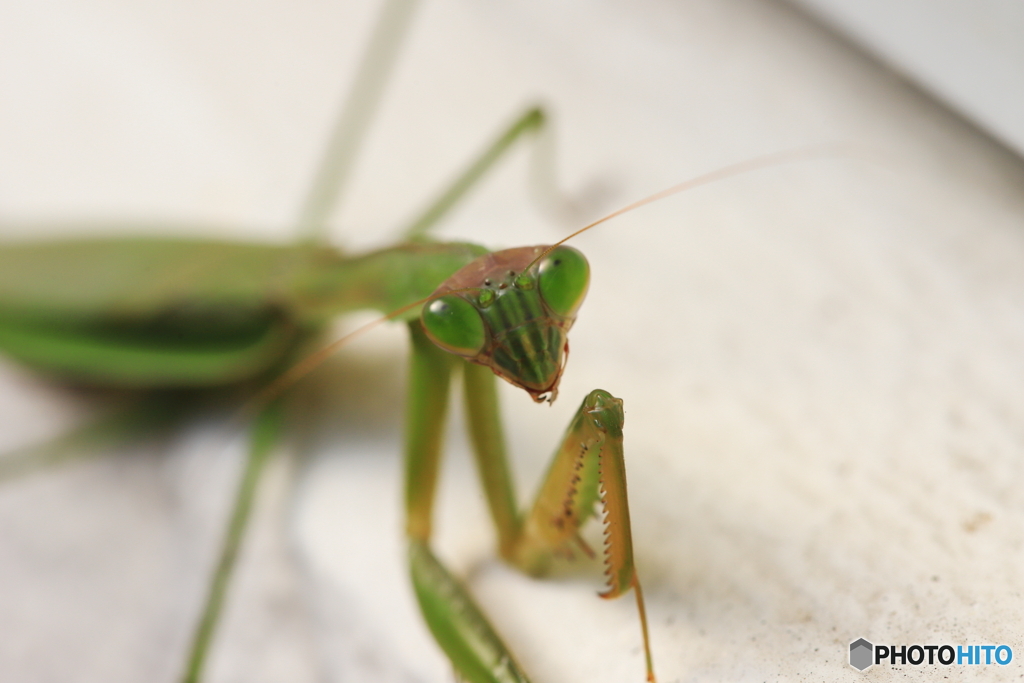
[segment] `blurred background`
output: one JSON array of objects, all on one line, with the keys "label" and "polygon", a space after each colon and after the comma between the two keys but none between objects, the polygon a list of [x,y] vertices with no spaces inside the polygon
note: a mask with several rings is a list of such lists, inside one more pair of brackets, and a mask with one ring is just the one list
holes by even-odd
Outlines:
[{"label": "blurred background", "polygon": [[902,0],[897,2],[834,0],[794,0],[795,4],[806,9],[945,103],[1021,154],[1024,149],[1024,100],[1020,86],[1024,79],[1024,46],[1017,38],[1024,27],[1024,8],[1019,3],[1002,0],[984,0],[977,2]]},{"label": "blurred background", "polygon": [[[583,394],[597,386],[625,399],[627,459],[637,561],[648,602],[656,668],[661,680],[860,680],[847,663],[848,642],[1006,644],[1024,654],[1020,636],[1024,418],[1024,171],[1020,151],[1020,50],[931,5],[901,22],[824,1],[789,4],[759,0],[483,5],[455,0],[420,5],[332,228],[332,241],[351,252],[383,245],[496,133],[528,106],[541,101],[554,118],[560,181],[586,200],[588,218],[722,165],[801,145],[841,142],[854,152],[752,173],[646,207],[578,239],[595,272],[557,404],[546,408],[511,390],[503,393],[520,497],[529,501],[547,459]],[[376,3],[180,2],[168,5],[50,1],[4,3],[0,28],[0,222],[5,240],[108,234],[112,228],[284,242],[294,238],[297,213],[380,6]],[[401,537],[399,458],[405,339],[400,326],[354,344],[302,387],[300,418],[267,480],[208,670],[208,681],[449,681],[452,672],[422,626],[408,588]],[[239,465],[243,440],[224,415],[212,415],[160,440],[0,484],[0,681],[177,681]],[[593,566],[568,567],[544,583],[517,576],[494,559],[492,535],[455,415],[437,516],[438,552],[464,577],[535,681],[641,681],[643,668],[634,602],[599,600],[600,574]],[[553,242],[572,229],[537,210],[526,189],[526,154],[516,153],[454,213],[439,234],[497,247]],[[92,398],[68,391],[0,358],[0,453],[39,441],[93,414]],[[1008,3],[956,9],[1005,29],[1018,16]],[[928,679],[946,671],[909,667],[871,675]],[[924,31],[938,17],[965,30],[954,36]],[[985,667],[986,680],[1009,679],[1012,667]],[[984,46],[983,60],[945,40]]]}]

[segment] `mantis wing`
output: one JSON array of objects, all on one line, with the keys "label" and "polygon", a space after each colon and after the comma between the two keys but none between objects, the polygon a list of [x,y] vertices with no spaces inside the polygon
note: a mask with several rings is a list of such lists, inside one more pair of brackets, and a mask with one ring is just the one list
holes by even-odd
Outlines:
[{"label": "mantis wing", "polygon": [[468,245],[406,245],[348,259],[329,249],[189,239],[124,238],[9,245],[0,248],[0,350],[26,364],[66,378],[104,386],[150,387],[217,386],[255,377],[285,360],[300,342],[340,312],[362,308],[390,311],[426,295],[446,276],[484,250]]}]

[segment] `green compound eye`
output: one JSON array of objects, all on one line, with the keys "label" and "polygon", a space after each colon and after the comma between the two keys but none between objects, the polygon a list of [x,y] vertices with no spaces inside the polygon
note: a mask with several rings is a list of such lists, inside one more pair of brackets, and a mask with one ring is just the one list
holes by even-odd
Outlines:
[{"label": "green compound eye", "polygon": [[589,283],[589,264],[583,255],[573,247],[560,246],[545,257],[539,265],[539,285],[541,294],[544,300],[553,311],[563,316],[570,316],[578,309],[586,294]]},{"label": "green compound eye", "polygon": [[446,351],[463,356],[474,356],[483,348],[486,338],[484,323],[478,311],[467,301],[459,296],[449,295],[431,301],[423,309],[421,319],[428,336],[436,344]]}]

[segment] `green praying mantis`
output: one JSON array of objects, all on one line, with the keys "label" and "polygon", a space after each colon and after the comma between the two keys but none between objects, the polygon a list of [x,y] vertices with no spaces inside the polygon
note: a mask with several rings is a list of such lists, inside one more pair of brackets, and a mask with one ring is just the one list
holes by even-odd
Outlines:
[{"label": "green praying mantis", "polygon": [[[75,384],[146,392],[136,405],[113,419],[120,425],[173,411],[162,392],[176,390],[175,402],[193,402],[197,391],[276,378],[258,402],[248,456],[222,548],[190,648],[183,681],[201,680],[264,462],[277,443],[282,429],[279,398],[305,370],[282,373],[332,318],[347,311],[370,308],[407,322],[413,339],[406,421],[406,527],[409,569],[426,622],[460,678],[476,682],[529,680],[461,583],[431,551],[431,520],[451,377],[461,371],[470,426],[481,474],[504,560],[535,576],[546,572],[554,556],[578,548],[593,556],[578,531],[602,504],[606,531],[607,598],[634,590],[640,612],[648,680],[654,680],[642,595],[633,560],[622,445],[623,402],[602,389],[584,398],[530,514],[521,515],[506,460],[494,381],[496,375],[527,391],[535,401],[554,402],[568,353],[568,332],[585,297],[590,278],[587,260],[574,248],[555,245],[514,249],[490,254],[475,245],[432,241],[427,233],[513,144],[544,124],[543,112],[533,109],[517,120],[408,230],[397,246],[349,258],[311,241],[290,247],[183,238],[116,238],[10,243],[0,249],[0,349],[8,356],[51,377]],[[344,167],[353,157],[345,138],[362,134],[360,107],[371,109],[410,8],[394,2],[386,10],[300,223],[318,227],[331,211]],[[32,465],[37,452],[7,462],[8,471]]]},{"label": "green praying mantis", "polygon": [[[272,314],[256,321],[255,325],[252,324],[252,317],[248,323],[244,321],[240,321],[241,325],[228,331],[228,336],[237,335],[234,339],[243,339],[252,343],[248,345],[248,351],[251,352],[245,360],[238,361],[231,372],[229,363],[224,360],[238,360],[238,356],[231,358],[227,358],[225,354],[221,352],[220,357],[213,357],[213,356],[202,358],[196,357],[192,357],[183,361],[182,367],[189,367],[190,371],[201,372],[210,372],[206,370],[198,370],[200,367],[213,369],[213,374],[222,373],[221,379],[210,380],[213,384],[222,381],[227,381],[236,380],[250,373],[246,370],[238,370],[246,367],[248,362],[248,368],[267,368],[266,362],[267,358],[271,359],[284,357],[284,352],[291,348],[291,344],[295,343],[295,340],[290,341],[287,339],[288,331],[282,331],[282,326],[278,325]],[[433,582],[433,588],[428,587],[426,592],[431,595],[440,592],[444,592],[443,587],[446,585],[443,572],[440,572],[440,580],[435,577],[432,581],[429,574],[436,574],[439,570],[433,565],[431,556],[421,551],[423,547],[414,545],[413,562],[415,571],[418,566],[419,572],[428,574],[428,579],[424,580],[428,583]],[[123,370],[125,366],[124,357],[118,362],[112,366],[105,367],[102,361],[103,349],[99,348],[91,348],[92,356],[84,362],[80,367],[85,366],[88,371],[97,373],[91,378],[85,378],[87,382],[102,383],[106,381],[103,377],[109,377],[108,373],[115,372],[122,372],[116,369],[120,368]],[[12,344],[17,347],[13,352],[14,356],[20,353],[42,353],[47,357],[26,357],[24,354],[25,359],[31,362],[35,362],[35,365],[46,365],[46,360],[55,358],[59,359],[68,357],[65,352],[53,353],[51,348],[49,354],[42,345],[38,343],[38,339],[33,340],[27,344],[28,339],[23,336],[21,340],[13,339]],[[402,288],[404,296],[399,300],[390,301],[385,305],[381,304],[380,307],[384,312],[390,312],[396,308],[398,308],[400,303],[408,302],[410,298],[419,300],[429,295],[434,288],[439,285],[442,279],[441,276],[436,273],[426,278],[430,283],[422,290],[417,290]],[[524,544],[519,542],[515,539],[516,535],[515,523],[510,525],[506,524],[504,534],[506,536],[512,537],[512,541],[503,541],[503,546],[508,545],[509,549],[503,548],[503,554],[507,553],[514,556],[519,555],[531,555],[532,551],[528,548],[528,544]],[[161,334],[165,331],[174,327],[175,324],[173,319],[162,319],[162,321],[155,321],[152,327],[144,332],[143,336]],[[326,318],[331,306],[326,304],[322,307],[317,308],[315,304],[309,308],[311,318],[317,318],[314,324]],[[156,366],[160,372],[166,373],[173,376],[180,377],[177,370],[172,369],[170,361],[165,358],[166,362],[158,362]],[[474,284],[474,285],[457,288],[463,290],[457,296],[473,294],[478,298],[483,290],[480,289],[480,284]],[[389,273],[398,271],[383,270],[379,270],[370,277],[376,283],[383,283],[387,280],[386,276],[381,276],[381,272]],[[468,253],[458,254],[452,258],[460,263],[477,254],[474,250],[469,249]],[[199,311],[201,319],[210,319],[210,317],[220,317],[220,311],[214,310]],[[437,359],[434,355],[430,356],[432,360],[426,361],[426,365],[430,367],[440,367],[447,361],[442,361]],[[272,258],[268,252],[262,255],[258,254],[260,248],[253,248],[251,256],[257,261],[262,258]],[[565,297],[570,300],[562,306],[563,310],[574,312],[573,308],[572,295]],[[384,254],[388,254],[388,257],[398,257],[400,253],[401,249],[397,249],[386,252],[379,252],[382,258]],[[429,485],[421,488],[417,488],[413,493],[416,495],[427,495],[429,492]],[[535,383],[530,387],[536,391],[543,389],[554,389],[552,385],[545,386]],[[526,263],[522,263],[512,270],[516,271],[523,270],[521,271],[530,270],[527,266],[531,264],[527,261]],[[514,559],[515,562],[523,561],[523,563],[532,565],[535,561],[543,562],[543,560],[536,560],[533,558],[527,558],[522,560]],[[310,275],[310,279],[314,280],[311,275],[315,269],[302,267],[299,269],[305,274]],[[265,427],[268,431],[273,431],[273,427],[272,418],[268,417]],[[452,270],[451,264],[437,265],[437,270]],[[215,249],[212,245],[208,244],[204,246],[203,252],[209,253]],[[110,249],[110,246],[104,247],[98,243],[93,243],[94,247],[99,251],[106,249]],[[466,674],[465,669],[472,669],[475,665],[471,663],[462,665],[464,674]],[[410,525],[422,524],[423,515],[413,515],[419,521]],[[507,509],[507,505],[503,503],[492,504],[494,507]],[[436,257],[440,263],[442,254],[438,253],[433,254],[431,258]],[[504,283],[508,286],[507,289],[514,289],[516,284],[513,279],[511,285]],[[154,367],[151,361],[147,363],[143,360],[139,361],[144,365]],[[424,535],[425,531],[421,529],[414,531],[418,535]],[[507,500],[509,496],[498,493],[495,498],[503,497]],[[144,246],[146,241],[139,241],[135,243],[138,246]],[[434,419],[427,421],[433,425],[437,425],[438,421]],[[241,254],[242,250],[234,252],[233,247],[229,247],[233,254]],[[416,503],[417,506],[429,507],[426,503]],[[164,243],[162,253],[166,254],[167,244]],[[530,121],[532,117],[526,116],[521,121]],[[463,349],[467,346],[460,344],[455,344],[458,348]],[[282,338],[270,338],[274,335],[279,333]],[[625,584],[628,585],[631,583],[627,574]],[[296,256],[295,261],[302,261],[302,256]],[[625,567],[629,562],[622,560],[622,566]],[[423,352],[428,354],[433,354],[433,351],[424,350]],[[310,283],[311,288],[319,287],[314,283]],[[534,258],[540,257],[541,253],[535,253]],[[301,250],[296,249],[295,254],[301,254]],[[149,303],[144,306],[150,306],[150,310],[155,310]],[[51,335],[47,335],[51,341],[55,338]],[[493,333],[487,332],[488,340]],[[55,265],[59,270],[63,269],[60,265]],[[75,344],[80,350],[83,345]],[[498,485],[495,490],[500,490],[502,486]],[[571,506],[570,512],[573,512],[575,506]],[[510,515],[507,513],[503,513],[507,519]],[[182,245],[183,249],[187,250],[187,245]],[[81,261],[84,266],[89,261]],[[52,370],[61,370],[66,371],[69,369],[51,369]],[[470,373],[476,373],[480,371],[471,370]],[[27,262],[22,259],[18,259],[19,262]],[[517,272],[517,276],[524,274],[521,272]],[[435,627],[438,629],[443,631],[443,627]],[[157,243],[147,243],[152,246]],[[500,281],[495,287],[500,287]],[[429,252],[429,248],[425,247],[424,249]],[[443,617],[435,617],[438,618],[443,621]],[[13,273],[12,269],[6,271]],[[539,291],[536,286],[534,291]],[[402,270],[407,272],[409,268]],[[580,505],[581,509],[586,506]],[[78,310],[85,312],[81,308]],[[451,600],[446,604],[451,604]],[[38,268],[34,271],[39,272]],[[319,257],[313,257],[314,260]],[[120,243],[123,245],[128,243]],[[557,343],[553,347],[557,347]],[[429,602],[429,594],[427,600]],[[172,384],[176,382],[171,381]]]},{"label": "green praying mantis", "polygon": [[[413,345],[406,423],[406,504],[410,570],[424,616],[460,676],[473,681],[526,681],[525,675],[468,594],[430,550],[431,520],[450,381],[458,356],[475,363],[462,368],[470,427],[503,558],[531,574],[543,574],[554,555],[580,543],[579,530],[601,501],[606,511],[608,585],[604,598],[635,590],[643,626],[648,679],[654,681],[640,586],[633,563],[622,447],[622,401],[599,389],[587,396],[569,430],[531,514],[519,515],[504,451],[492,372],[527,391],[538,401],[554,401],[568,350],[567,333],[586,294],[590,269],[581,253],[569,247],[526,247],[489,254],[471,245],[411,242],[349,259],[317,247],[276,247],[175,239],[115,240],[8,245],[0,253],[3,299],[0,348],[28,366],[80,383],[143,389],[218,387],[277,372],[301,342],[337,313],[371,307],[388,313],[389,319],[422,308],[409,324]],[[269,407],[256,419],[248,461],[222,555],[196,635],[185,680],[199,680],[264,458],[277,441],[280,417]],[[543,119],[532,110],[493,149],[500,149]],[[138,282],[143,271],[155,277],[147,293]],[[54,287],[50,290],[25,276],[33,273]],[[279,383],[286,388],[293,378],[286,372]]]}]

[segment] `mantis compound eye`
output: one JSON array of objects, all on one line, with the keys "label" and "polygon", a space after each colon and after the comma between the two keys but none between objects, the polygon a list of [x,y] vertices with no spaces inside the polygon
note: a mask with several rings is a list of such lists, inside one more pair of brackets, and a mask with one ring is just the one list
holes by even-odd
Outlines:
[{"label": "mantis compound eye", "polygon": [[483,349],[486,340],[486,333],[483,320],[480,314],[472,304],[465,299],[456,295],[446,295],[433,300],[424,306],[421,317],[423,325],[429,338],[441,348],[456,355],[473,357]]},{"label": "mantis compound eye", "polygon": [[559,246],[541,260],[539,267],[539,286],[542,297],[551,310],[560,315],[568,317],[573,316],[585,297],[589,283],[589,265],[585,257],[573,247]]}]

